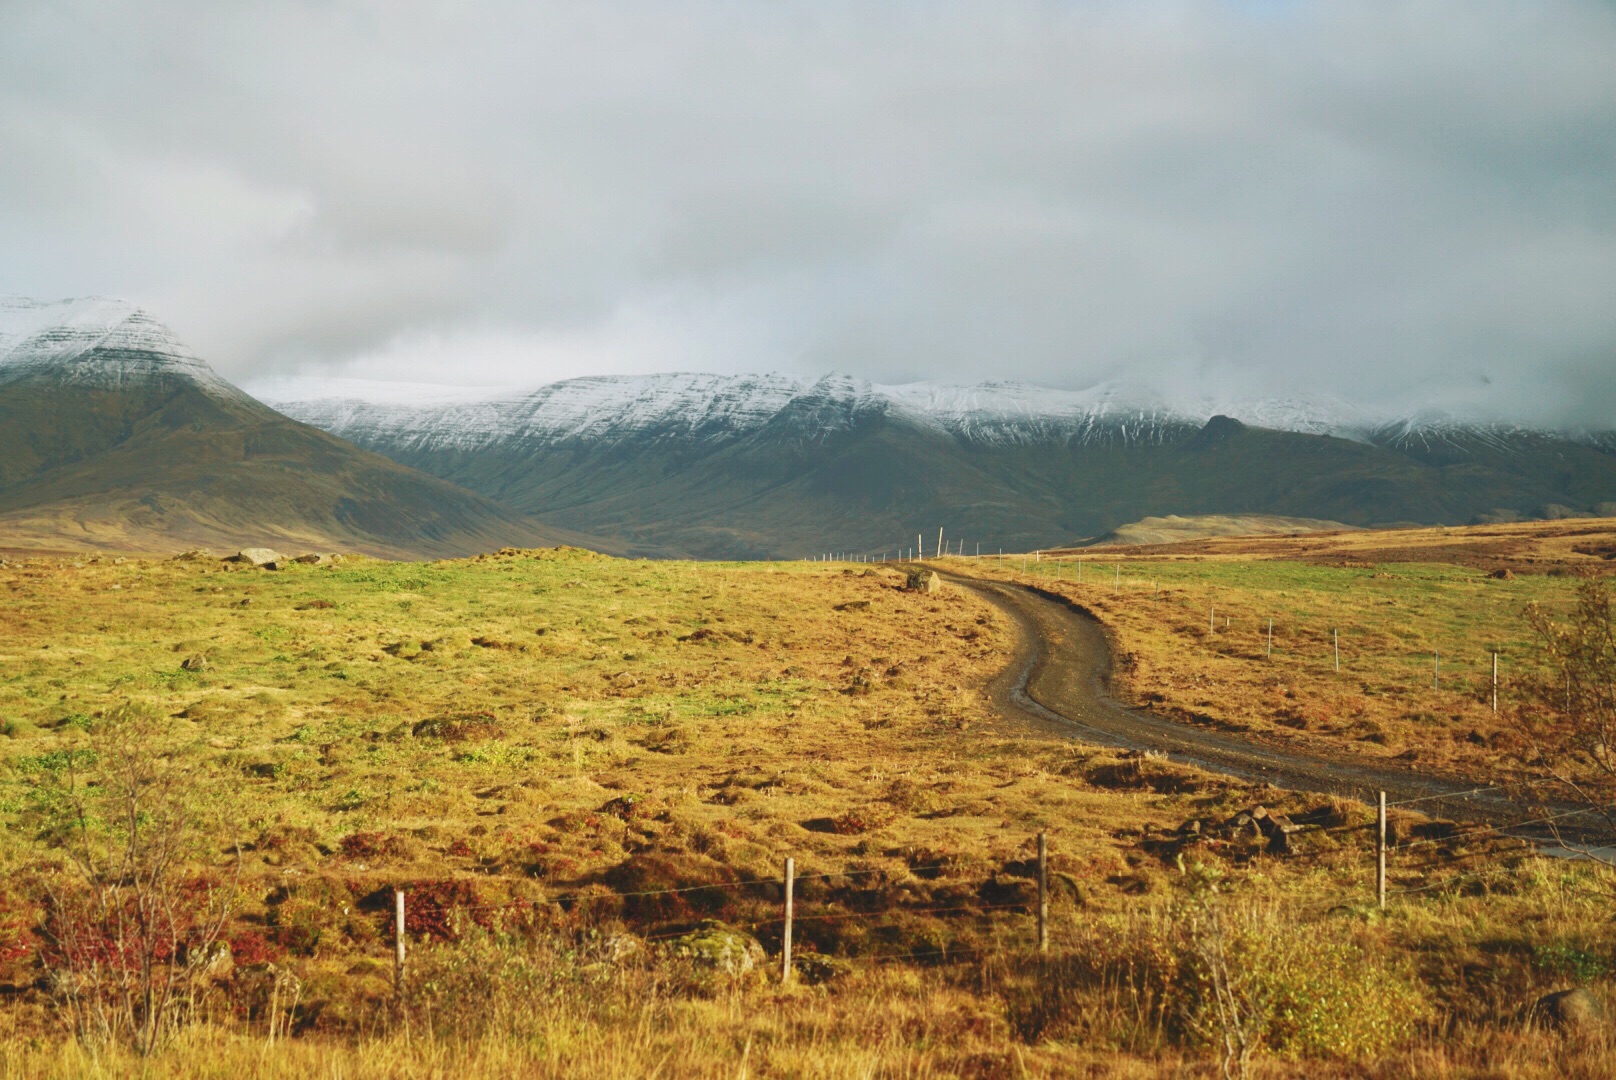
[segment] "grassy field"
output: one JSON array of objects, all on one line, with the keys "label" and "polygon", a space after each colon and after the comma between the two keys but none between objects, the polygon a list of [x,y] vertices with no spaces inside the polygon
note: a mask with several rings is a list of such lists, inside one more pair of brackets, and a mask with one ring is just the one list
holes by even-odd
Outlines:
[{"label": "grassy field", "polygon": [[[1401,761],[1435,774],[1488,783],[1521,776],[1509,714],[1518,677],[1538,662],[1537,645],[1523,613],[1534,602],[1555,613],[1569,610],[1581,570],[1610,568],[1605,555],[1616,548],[1616,524],[1580,521],[1503,526],[1212,540],[1157,548],[1125,547],[955,562],[968,572],[1038,583],[1090,608],[1112,630],[1120,650],[1114,685],[1120,696],[1185,722],[1286,740],[1309,750]],[[1498,656],[1498,712],[1493,707],[1493,654]]]},{"label": "grassy field", "polygon": [[[0,1041],[0,1074],[121,1075],[135,1067],[126,1050],[73,1039],[41,922],[73,874],[42,824],[67,780],[95,773],[121,702],[153,715],[152,754],[184,772],[205,835],[195,874],[240,881],[226,931],[234,963],[209,981],[171,1043],[142,1068],[173,1075],[811,1075],[1216,1075],[1230,1031],[1215,1003],[1233,993],[1258,1075],[1606,1075],[1612,1054],[1603,1035],[1562,1036],[1523,1021],[1537,993],[1576,983],[1607,991],[1616,948],[1602,876],[1485,838],[1457,837],[1396,859],[1392,910],[1374,910],[1364,809],[1250,786],[1037,734],[993,717],[981,687],[1001,667],[1011,632],[995,610],[961,590],[908,593],[896,568],[799,563],[699,564],[615,560],[563,548],[426,564],[354,559],[269,573],[212,560],[27,559],[0,566],[0,816]],[[1540,574],[1499,581],[1456,563],[1333,566],[1240,552],[1129,556],[1116,583],[1064,584],[1109,622],[1127,652],[1125,692],[1205,718],[1473,773],[1471,728],[1490,739],[1472,635],[1491,624],[1509,658],[1526,646],[1517,611],[1526,598],[1564,596],[1565,581]],[[1215,827],[1255,803],[1319,820],[1290,857],[1265,856],[1261,839]],[[777,984],[781,862],[796,859],[798,979]],[[1052,848],[1051,952],[1035,954],[1033,838],[1045,830]],[[411,965],[402,997],[393,995],[389,919],[394,886],[410,896]],[[1418,650],[1452,642],[1456,687],[1421,696]],[[1257,648],[1257,620],[1277,611],[1274,661]],[[1336,622],[1344,634],[1340,676],[1319,649]],[[1229,606],[1208,635],[1202,600]],[[1188,819],[1207,823],[1203,840],[1179,834]]]}]

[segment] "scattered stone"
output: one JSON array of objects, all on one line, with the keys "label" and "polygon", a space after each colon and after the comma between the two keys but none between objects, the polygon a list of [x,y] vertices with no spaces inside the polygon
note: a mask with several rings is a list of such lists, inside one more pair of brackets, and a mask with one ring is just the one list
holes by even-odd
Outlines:
[{"label": "scattered stone", "polygon": [[908,570],[905,586],[905,590],[931,594],[935,594],[940,592],[942,588],[942,581],[939,575],[933,571],[922,568],[916,568]]},{"label": "scattered stone", "polygon": [[710,920],[703,923],[699,929],[674,939],[669,945],[673,953],[724,974],[743,975],[751,971],[765,959],[765,953],[760,943],[752,936],[716,920]]},{"label": "scattered stone", "polygon": [[216,982],[225,982],[230,980],[235,970],[235,964],[231,948],[228,942],[220,940],[214,943],[210,949],[199,952],[190,959],[190,963],[202,978]]},{"label": "scattered stone", "polygon": [[1549,1026],[1565,1030],[1589,1030],[1605,1020],[1606,1013],[1601,1001],[1587,990],[1579,987],[1554,992],[1543,996],[1535,1003],[1533,1015]]},{"label": "scattered stone", "polygon": [[1263,834],[1270,837],[1276,834],[1286,834],[1297,831],[1297,827],[1288,816],[1280,814],[1266,814],[1261,818],[1257,819],[1259,827]]},{"label": "scattered stone", "polygon": [[266,548],[248,548],[239,550],[236,555],[228,557],[225,561],[247,564],[262,568],[275,568],[274,564],[281,562],[283,557],[273,550]]},{"label": "scattered stone", "polygon": [[252,597],[244,597],[238,602],[238,606],[245,607],[250,606],[253,602]]},{"label": "scattered stone", "polygon": [[190,672],[202,672],[207,670],[210,665],[206,656],[202,654],[193,654],[181,662],[181,669]]},{"label": "scattered stone", "polygon": [[1490,573],[1489,577],[1493,579],[1504,580],[1512,580],[1515,576],[1511,570],[1507,568],[1501,568]]},{"label": "scattered stone", "polygon": [[835,605],[834,610],[842,612],[855,611],[864,611],[870,609],[870,601],[866,600],[854,600]]},{"label": "scattered stone", "polygon": [[1276,827],[1268,835],[1268,842],[1265,850],[1269,855],[1283,856],[1290,855],[1292,851],[1289,835],[1285,830]]},{"label": "scattered stone", "polygon": [[1187,837],[1198,837],[1202,835],[1203,831],[1203,822],[1199,819],[1191,819],[1184,822],[1179,826],[1178,831],[1179,835]]},{"label": "scattered stone", "polygon": [[845,974],[852,969],[847,961],[837,957],[813,952],[799,952],[794,955],[792,964],[795,977],[810,985],[822,984]]},{"label": "scattered stone", "polygon": [[211,551],[205,548],[203,549],[194,549],[183,552],[173,557],[172,561],[195,561],[210,560],[215,557]]}]

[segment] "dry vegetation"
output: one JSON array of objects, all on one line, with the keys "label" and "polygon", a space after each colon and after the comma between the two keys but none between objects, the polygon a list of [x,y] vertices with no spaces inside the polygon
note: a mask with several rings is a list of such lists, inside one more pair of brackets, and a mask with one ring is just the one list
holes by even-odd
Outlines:
[{"label": "dry vegetation", "polygon": [[[1552,613],[1570,610],[1580,573],[1616,570],[1616,524],[1606,521],[1572,521],[1485,527],[1213,539],[1187,544],[1045,553],[1024,565],[1023,558],[966,560],[968,572],[1028,581],[1070,597],[1099,616],[1115,635],[1119,653],[1114,685],[1119,697],[1188,723],[1271,738],[1323,753],[1396,760],[1430,773],[1489,784],[1522,774],[1511,717],[1512,689],[1541,656],[1525,611],[1535,601]],[[1499,712],[1492,705],[1492,654],[1499,656]]]},{"label": "dry vegetation", "polygon": [[[231,568],[214,560],[28,559],[0,567],[0,815],[0,1074],[119,1075],[134,1067],[127,1046],[72,1034],[50,901],[78,880],[58,829],[62,795],[105,766],[109,734],[132,712],[150,719],[153,759],[183,772],[200,838],[182,887],[236,901],[223,932],[231,957],[172,955],[198,975],[152,1068],[182,1075],[915,1075],[1215,1074],[1245,1049],[1255,1075],[1606,1075],[1611,1055],[1603,1034],[1560,1035],[1528,1021],[1523,1010],[1542,991],[1576,983],[1607,989],[1613,956],[1609,892],[1599,874],[1481,838],[1450,837],[1397,860],[1393,911],[1373,910],[1363,809],[1244,785],[1019,730],[992,716],[980,689],[1002,663],[1011,631],[996,611],[957,588],[932,596],[901,591],[897,569],[795,564],[651,564],[548,549],[423,565],[360,560],[273,572]],[[1129,557],[1119,596],[1081,595],[1113,625],[1130,654],[1128,690],[1189,713],[1464,768],[1477,690],[1443,691],[1440,737],[1425,737],[1414,667],[1348,668],[1351,640],[1462,640],[1478,626],[1471,604],[1487,598],[1507,645],[1525,648],[1518,605],[1563,586],[1543,575],[1498,582],[1456,566],[1339,567],[1238,556]],[[1319,821],[1288,857],[1264,855],[1262,839],[1213,827],[1256,801]],[[1033,948],[1032,837],[1043,829],[1053,847],[1053,949],[1042,963]],[[799,980],[776,984],[780,862],[797,860]],[[1298,628],[1283,683],[1253,644],[1253,620],[1278,605]],[[410,895],[411,967],[402,1000],[393,995],[387,910],[394,885]],[[1318,620],[1343,623],[1343,676],[1317,656]],[[1194,617],[1204,593],[1241,621],[1208,639]],[[1305,730],[1275,719],[1286,708],[1330,711]],[[1361,740],[1366,719],[1383,725],[1386,743]],[[1207,823],[1201,838],[1179,834],[1187,818]]]}]

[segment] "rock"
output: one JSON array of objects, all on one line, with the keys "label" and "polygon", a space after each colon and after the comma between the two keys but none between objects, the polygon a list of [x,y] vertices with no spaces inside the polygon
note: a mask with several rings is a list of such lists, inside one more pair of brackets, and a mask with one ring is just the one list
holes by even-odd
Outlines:
[{"label": "rock", "polygon": [[214,943],[210,949],[199,952],[190,958],[190,962],[201,978],[221,982],[230,980],[236,969],[230,943],[221,940]]},{"label": "rock", "polygon": [[206,656],[202,654],[193,654],[185,659],[180,665],[183,670],[190,672],[202,672],[208,670],[209,662]]},{"label": "rock", "polygon": [[1268,842],[1265,849],[1269,855],[1284,856],[1293,853],[1289,838],[1289,834],[1281,828],[1274,828],[1268,835]]},{"label": "rock", "polygon": [[183,552],[173,557],[172,561],[199,561],[215,558],[211,550],[205,549],[194,549]]},{"label": "rock", "polygon": [[1182,823],[1177,830],[1179,835],[1187,837],[1193,836],[1198,837],[1203,833],[1203,822],[1199,819],[1191,819]]},{"label": "rock", "polygon": [[1501,568],[1490,573],[1489,577],[1493,579],[1504,580],[1512,580],[1515,576],[1511,570],[1507,568]]},{"label": "rock", "polygon": [[916,568],[908,571],[905,586],[905,590],[932,594],[936,594],[942,590],[942,580],[935,572],[922,568]]},{"label": "rock", "polygon": [[271,549],[263,548],[248,548],[239,550],[236,555],[228,557],[226,561],[249,564],[258,567],[273,568],[273,564],[282,561],[283,557]]},{"label": "rock", "polygon": [[1256,819],[1260,830],[1266,836],[1270,837],[1276,834],[1286,834],[1296,831],[1297,827],[1288,816],[1280,814],[1265,814],[1263,817]]},{"label": "rock", "polygon": [[674,939],[669,945],[675,955],[689,959],[701,965],[728,975],[745,975],[767,958],[763,948],[754,937],[717,921],[706,921],[697,930]]},{"label": "rock", "polygon": [[852,966],[846,961],[837,957],[811,952],[798,952],[793,957],[793,972],[795,977],[811,985],[822,984],[847,973]]},{"label": "rock", "polygon": [[1606,1012],[1601,1002],[1590,991],[1580,987],[1553,992],[1538,999],[1533,1010],[1533,1015],[1548,1026],[1568,1030],[1590,1030],[1605,1020]]}]

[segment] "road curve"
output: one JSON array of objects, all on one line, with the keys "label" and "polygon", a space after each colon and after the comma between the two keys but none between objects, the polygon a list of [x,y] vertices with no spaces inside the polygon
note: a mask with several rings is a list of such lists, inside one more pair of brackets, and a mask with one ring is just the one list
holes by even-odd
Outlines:
[{"label": "road curve", "polygon": [[1047,732],[1099,744],[1163,752],[1169,759],[1250,781],[1267,782],[1281,788],[1326,793],[1370,801],[1383,789],[1391,802],[1430,798],[1421,808],[1433,815],[1496,822],[1533,818],[1532,808],[1494,791],[1457,797],[1480,785],[1450,781],[1380,764],[1304,751],[1251,735],[1238,735],[1191,727],[1116,701],[1108,692],[1112,650],[1105,628],[1092,614],[1064,597],[1033,587],[941,572],[945,579],[978,595],[1010,617],[1017,639],[1011,663],[988,687],[996,708],[1007,719]]}]

